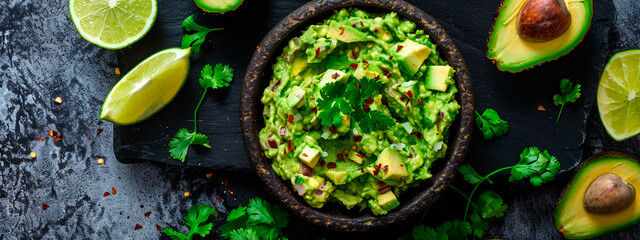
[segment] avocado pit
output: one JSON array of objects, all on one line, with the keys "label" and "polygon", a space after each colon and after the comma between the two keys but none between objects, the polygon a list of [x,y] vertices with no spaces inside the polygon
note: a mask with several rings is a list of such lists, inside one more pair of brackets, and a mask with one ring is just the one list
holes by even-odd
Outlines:
[{"label": "avocado pit", "polygon": [[519,36],[526,41],[535,42],[544,42],[552,40],[560,36],[568,29],[571,22],[571,15],[567,8],[564,0],[527,0],[518,14],[516,27]]},{"label": "avocado pit", "polygon": [[592,182],[586,191],[583,203],[585,210],[594,214],[611,214],[619,212],[629,207],[635,201],[635,190],[633,186],[615,174],[607,173],[599,176]]}]

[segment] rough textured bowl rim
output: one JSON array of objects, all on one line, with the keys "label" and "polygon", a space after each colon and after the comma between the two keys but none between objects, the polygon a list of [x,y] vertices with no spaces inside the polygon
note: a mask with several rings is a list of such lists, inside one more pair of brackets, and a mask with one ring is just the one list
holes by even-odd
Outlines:
[{"label": "rough textured bowl rim", "polygon": [[[309,2],[291,13],[276,25],[265,37],[257,48],[247,69],[242,88],[242,94],[240,102],[240,114],[244,144],[249,159],[266,188],[280,204],[285,206],[291,213],[316,225],[339,231],[367,231],[403,221],[424,210],[437,199],[443,190],[449,185],[463,161],[471,139],[474,105],[472,83],[464,60],[451,39],[444,30],[430,15],[410,4],[397,0],[321,0]],[[365,209],[360,217],[346,217],[328,213],[320,209],[312,208],[286,186],[290,182],[283,182],[279,175],[273,171],[270,160],[264,156],[260,144],[258,120],[262,121],[260,106],[260,94],[264,91],[260,87],[261,81],[270,81],[263,78],[266,71],[271,71],[271,61],[281,53],[283,45],[291,36],[292,32],[302,26],[312,24],[311,19],[335,10],[350,7],[374,8],[387,12],[396,12],[401,17],[415,22],[419,28],[424,30],[438,46],[440,53],[456,71],[454,78],[459,91],[456,98],[461,106],[460,114],[450,129],[449,148],[444,159],[438,161],[446,161],[441,169],[433,173],[433,177],[422,184],[422,190],[411,198],[405,198],[401,205],[386,215],[378,216],[369,215]]]}]

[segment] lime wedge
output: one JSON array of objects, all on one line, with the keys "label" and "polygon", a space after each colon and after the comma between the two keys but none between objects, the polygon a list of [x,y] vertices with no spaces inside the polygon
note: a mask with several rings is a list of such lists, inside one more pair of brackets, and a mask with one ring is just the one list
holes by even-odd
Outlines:
[{"label": "lime wedge", "polygon": [[171,101],[177,94],[182,87],[188,74],[189,64],[190,49],[171,48],[156,53],[140,63],[122,78],[112,89],[104,101],[100,115],[100,119],[106,120],[121,125],[128,125],[140,122],[150,117],[159,111]]},{"label": "lime wedge", "polygon": [[147,33],[154,23],[157,13],[157,5],[156,0],[69,0],[70,16],[79,34],[86,40],[94,44],[107,49],[120,49],[130,45],[142,38]]},{"label": "lime wedge", "polygon": [[611,137],[617,141],[621,141],[637,135],[640,131],[640,50],[630,50],[617,53],[609,60],[604,69],[600,81],[597,96],[597,101],[600,117],[607,131]]}]

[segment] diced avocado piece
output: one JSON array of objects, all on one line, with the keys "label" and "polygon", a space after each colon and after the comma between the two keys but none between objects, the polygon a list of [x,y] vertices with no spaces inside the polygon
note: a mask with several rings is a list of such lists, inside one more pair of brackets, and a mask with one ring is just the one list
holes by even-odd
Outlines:
[{"label": "diced avocado piece", "polygon": [[353,76],[357,79],[360,80],[363,78],[367,78],[372,79],[376,77],[379,73],[376,72],[375,69],[380,69],[376,67],[368,67],[366,70],[364,66],[367,66],[372,63],[366,64],[361,62],[361,63],[358,64],[358,68],[353,72]]},{"label": "diced avocado piece", "polygon": [[348,155],[348,159],[349,159],[361,165],[365,158],[365,155],[358,153],[360,152],[354,151],[350,151]]},{"label": "diced avocado piece", "polygon": [[347,172],[345,171],[339,171],[329,170],[325,172],[325,175],[336,185],[338,185],[345,184],[347,179]]},{"label": "diced avocado piece", "polygon": [[392,191],[389,191],[385,193],[377,196],[378,203],[382,208],[386,208],[397,201],[397,199],[395,195]]},{"label": "diced avocado piece", "polygon": [[374,26],[373,32],[381,39],[384,41],[389,41],[393,38],[392,37],[389,31],[387,31],[383,24],[383,19],[380,17],[376,17],[374,20],[374,24],[371,26]]},{"label": "diced avocado piece", "polygon": [[240,6],[243,2],[243,0],[228,0],[224,1],[210,0],[194,0],[195,3],[199,8],[208,13],[224,14],[230,11],[233,11],[240,7]]},{"label": "diced avocado piece", "polygon": [[329,26],[329,29],[327,33],[327,38],[334,38],[340,41],[348,43],[365,41],[368,39],[366,34],[351,26],[344,24],[332,21]]},{"label": "diced avocado piece", "polygon": [[320,88],[324,87],[326,84],[339,81],[346,80],[348,77],[346,73],[340,70],[328,69],[324,74],[318,86]]},{"label": "diced avocado piece", "polygon": [[338,40],[332,38],[326,39],[328,38],[319,38],[314,42],[312,46],[309,47],[304,51],[307,56],[307,63],[319,63],[335,50],[338,44]]},{"label": "diced avocado piece", "polygon": [[403,127],[403,128],[406,132],[410,134],[412,133],[414,128],[413,127],[410,122],[403,122],[405,123],[401,123],[400,126]]},{"label": "diced avocado piece", "polygon": [[374,166],[380,165],[379,172],[381,175],[383,180],[387,180],[387,179],[399,181],[402,178],[408,176],[408,172],[407,172],[403,158],[397,151],[391,148],[386,148],[379,154],[378,158],[374,164]]},{"label": "diced avocado piece", "polygon": [[320,150],[308,147],[305,147],[299,156],[299,159],[308,166],[312,168],[316,166],[320,157]]},{"label": "diced avocado piece", "polygon": [[296,54],[292,64],[292,72],[294,76],[298,76],[308,65],[307,61],[306,56],[305,54]]},{"label": "diced avocado piece", "polygon": [[449,77],[452,68],[449,66],[429,66],[427,70],[425,86],[428,89],[444,92],[448,89],[448,84],[446,81]]},{"label": "diced avocado piece", "polygon": [[316,189],[320,187],[321,185],[320,181],[313,177],[308,177],[306,180],[306,184],[312,189]]},{"label": "diced avocado piece", "polygon": [[302,107],[305,103],[306,102],[305,98],[305,94],[306,94],[305,90],[297,86],[294,86],[289,93],[288,97],[287,98],[287,103],[291,108],[295,107],[298,108]]},{"label": "diced avocado piece", "polygon": [[401,68],[410,75],[414,75],[419,69],[423,62],[427,59],[431,52],[430,48],[426,46],[408,39],[403,42],[392,46],[389,50],[394,57],[398,62]]},{"label": "diced avocado piece", "polygon": [[414,99],[417,95],[418,94],[416,81],[409,81],[401,83],[398,87],[398,90],[408,97]]}]

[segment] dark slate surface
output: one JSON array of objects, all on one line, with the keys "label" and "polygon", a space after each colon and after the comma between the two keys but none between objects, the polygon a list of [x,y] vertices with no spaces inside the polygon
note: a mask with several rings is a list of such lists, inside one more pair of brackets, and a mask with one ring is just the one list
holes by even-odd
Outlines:
[{"label": "dark slate surface", "polygon": [[[97,119],[100,105],[111,87],[120,78],[112,72],[118,66],[116,53],[89,44],[76,34],[73,25],[68,18],[67,0],[9,0],[0,2],[0,239],[157,239],[162,237],[154,225],[181,227],[182,216],[191,204],[206,203],[215,207],[222,218],[229,209],[245,203],[254,195],[270,199],[251,172],[232,173],[149,163],[124,165],[116,161],[113,151],[113,132],[111,124]],[[486,238],[523,239],[560,239],[561,235],[554,230],[551,221],[555,202],[570,176],[565,172],[555,181],[541,188],[522,189],[510,184],[497,184],[489,187],[504,197],[509,206],[506,216],[493,224]],[[614,0],[617,16],[616,25],[608,38],[616,40],[608,53],[640,47],[639,6],[634,1]],[[379,239],[384,235],[394,238],[410,230],[410,226],[421,220],[417,218],[403,225],[373,233],[353,235],[323,231],[294,218],[286,232],[289,239],[312,239],[325,236],[329,239]],[[584,157],[605,150],[619,150],[640,155],[640,136],[620,143],[613,141],[603,130],[594,108],[588,122]],[[461,216],[461,198],[451,191],[446,191],[424,218],[426,223],[434,224]],[[638,239],[640,224],[618,233],[609,235],[601,239]],[[62,132],[64,136],[61,142],[56,143],[46,134],[51,129]],[[118,194],[106,197],[101,196],[114,186]],[[58,95],[65,101],[60,106],[52,101]],[[237,201],[227,193],[229,189],[236,190]],[[33,150],[39,156],[32,160],[28,155]],[[105,159],[105,165],[98,165],[96,161],[101,157]],[[96,137],[96,128],[104,128],[104,132]],[[183,197],[182,193],[188,190],[193,194],[187,198]],[[465,184],[458,180],[453,185],[465,188]],[[42,202],[51,205],[46,211],[42,209]],[[213,179],[207,179],[204,174],[213,172]],[[136,222],[144,227],[134,232]],[[153,211],[149,217],[142,215],[148,211]],[[226,187],[222,179],[228,179]],[[46,139],[42,142],[37,141],[41,137]]]}]

